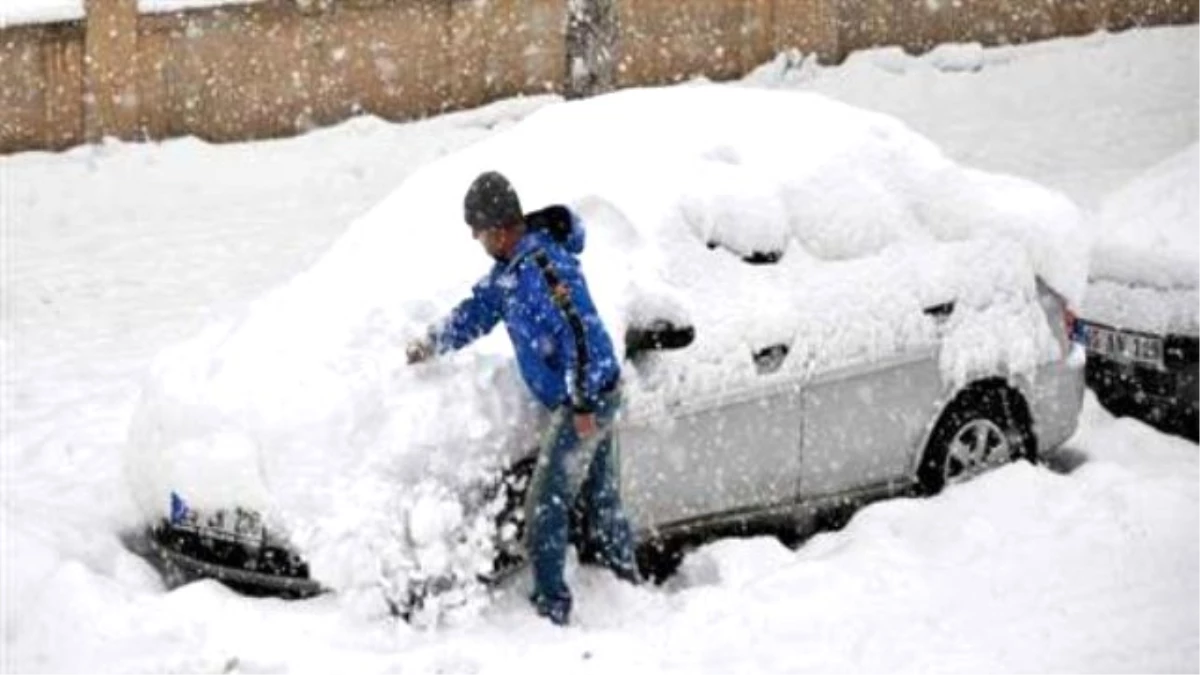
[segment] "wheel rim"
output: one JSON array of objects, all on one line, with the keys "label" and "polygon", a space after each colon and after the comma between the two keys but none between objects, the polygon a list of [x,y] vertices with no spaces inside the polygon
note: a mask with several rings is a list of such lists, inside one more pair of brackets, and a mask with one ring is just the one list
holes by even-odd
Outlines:
[{"label": "wheel rim", "polygon": [[950,442],[944,469],[946,483],[957,483],[967,480],[989,469],[1010,461],[1012,457],[1012,443],[1003,430],[991,420],[981,418],[970,421],[961,427]]}]

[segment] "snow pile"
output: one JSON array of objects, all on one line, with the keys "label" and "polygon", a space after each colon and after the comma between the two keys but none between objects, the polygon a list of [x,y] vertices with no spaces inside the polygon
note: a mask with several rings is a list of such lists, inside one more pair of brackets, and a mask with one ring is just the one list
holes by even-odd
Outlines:
[{"label": "snow pile", "polygon": [[[461,191],[479,171],[497,168],[513,179],[527,211],[559,200],[575,207],[587,222],[589,242],[582,259],[600,311],[617,339],[631,322],[665,316],[695,325],[698,341],[642,380],[630,367],[630,410],[655,407],[653,378],[666,373],[682,396],[753,384],[753,352],[778,343],[792,350],[781,374],[804,374],[945,341],[941,360],[947,382],[998,372],[1028,372],[1059,353],[1036,299],[1036,274],[1074,303],[1082,295],[1086,264],[1075,207],[1062,196],[1025,181],[959,167],[898,121],[814,95],[713,86],[631,91],[543,108],[510,130],[426,167],[358,221],[317,265],[253,305],[246,317],[162,354],[130,433],[131,482],[149,518],[162,514],[170,488],[192,480],[194,503],[215,506],[189,466],[204,455],[257,457],[261,484],[247,483],[278,519],[293,524],[318,576],[341,588],[376,588],[381,568],[468,573],[488,551],[475,537],[451,537],[452,545],[423,563],[380,542],[430,540],[427,513],[439,524],[469,521],[455,531],[478,532],[491,519],[487,503],[462,513],[463,486],[476,491],[509,459],[529,451],[540,420],[516,376],[501,330],[471,349],[424,367],[403,366],[403,345],[448,311],[490,264],[461,221]],[[953,318],[941,327],[922,308],[950,301],[957,306]],[[779,257],[778,264],[748,264],[743,257]]]},{"label": "snow pile", "polygon": [[1200,331],[1200,318],[1197,311],[1200,306],[1200,293],[1196,287],[1186,288],[1163,288],[1130,284],[1100,279],[1091,282],[1082,314],[1087,319],[1111,326],[1158,334],[1197,335]]},{"label": "snow pile", "polygon": [[1090,277],[1167,288],[1176,287],[1195,288],[1200,282],[1200,145],[1193,143],[1190,147],[1162,161],[1105,200],[1099,215],[1099,232],[1096,238]]},{"label": "snow pile", "polygon": [[[138,0],[138,11],[145,13],[164,13],[195,9],[201,9],[229,5],[239,5],[256,4],[264,0]],[[307,9],[310,3],[305,0],[296,0],[298,4]]]},{"label": "snow pile", "polygon": [[893,47],[859,51],[837,66],[821,66],[814,56],[790,51],[755,70],[746,80],[759,87],[804,88],[855,105],[894,115],[933,141],[955,160],[981,169],[1018,175],[1064,192],[1080,206],[1092,210],[1138,172],[1197,141],[1196,101],[1200,99],[1200,66],[1194,34],[1166,29],[1107,32],[982,49],[981,68],[974,70],[975,51],[971,44],[947,44],[919,56],[910,56]]},{"label": "snow pile", "polygon": [[[0,28],[18,25],[50,23],[62,21],[72,21],[84,19],[86,15],[84,0],[4,0],[0,9]],[[264,0],[137,0],[137,10],[142,13],[164,13],[231,5],[255,4]]]},{"label": "snow pile", "polygon": [[1200,332],[1200,293],[1200,146],[1194,144],[1155,165],[1104,201],[1099,214],[1090,283],[1084,307],[1085,316],[1112,325],[1154,332],[1179,332],[1193,334]]}]

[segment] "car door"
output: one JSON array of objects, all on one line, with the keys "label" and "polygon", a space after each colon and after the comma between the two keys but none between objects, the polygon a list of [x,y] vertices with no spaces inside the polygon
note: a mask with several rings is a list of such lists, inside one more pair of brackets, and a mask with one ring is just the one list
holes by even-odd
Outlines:
[{"label": "car door", "polygon": [[803,389],[803,436],[799,490],[804,499],[825,497],[906,480],[917,459],[916,455],[937,411],[943,385],[935,346],[877,361],[840,368],[816,376]]},{"label": "car door", "polygon": [[798,382],[773,381],[730,393],[715,392],[673,405],[666,411],[639,417],[633,410],[620,431],[622,493],[626,510],[636,527],[649,528],[744,511],[793,499],[800,474],[800,410],[802,395]]}]

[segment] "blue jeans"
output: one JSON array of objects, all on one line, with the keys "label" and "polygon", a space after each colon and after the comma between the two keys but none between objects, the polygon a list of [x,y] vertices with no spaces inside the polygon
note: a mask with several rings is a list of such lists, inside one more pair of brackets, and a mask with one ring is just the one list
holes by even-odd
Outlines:
[{"label": "blue jeans", "polygon": [[603,564],[620,577],[636,584],[637,575],[632,532],[621,505],[618,480],[619,456],[612,423],[621,406],[620,387],[603,396],[596,412],[597,431],[594,436],[581,442],[575,430],[572,410],[563,407],[556,411],[544,436],[526,503],[528,530],[527,544],[532,562],[534,589],[531,599],[541,614],[560,624],[568,622],[572,599],[563,577],[567,544],[573,539],[580,552],[582,561]]}]

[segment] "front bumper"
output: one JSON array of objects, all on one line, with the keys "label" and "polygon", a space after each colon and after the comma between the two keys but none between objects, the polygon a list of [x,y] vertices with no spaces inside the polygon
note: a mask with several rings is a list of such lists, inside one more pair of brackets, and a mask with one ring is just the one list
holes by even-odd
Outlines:
[{"label": "front bumper", "polygon": [[287,540],[272,533],[259,514],[251,510],[238,508],[199,512],[191,508],[176,493],[171,494],[171,515],[146,529],[148,548],[145,555],[158,570],[170,588],[201,579],[214,579],[237,591],[247,595],[298,598],[313,596],[326,590],[310,577],[309,566]]},{"label": "front bumper", "polygon": [[253,549],[233,542],[221,545],[195,532],[176,529],[165,521],[148,531],[148,541],[154,558],[152,562],[162,575],[168,586],[173,587],[203,579],[214,579],[242,594],[253,596],[273,596],[288,599],[299,599],[318,595],[326,590],[316,581],[310,578],[307,566],[293,552],[280,548]]}]

